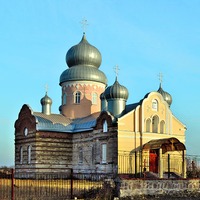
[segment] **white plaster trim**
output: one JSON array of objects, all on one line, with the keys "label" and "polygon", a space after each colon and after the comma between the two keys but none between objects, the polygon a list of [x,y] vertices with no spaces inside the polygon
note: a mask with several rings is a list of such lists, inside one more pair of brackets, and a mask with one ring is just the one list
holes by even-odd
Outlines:
[{"label": "white plaster trim", "polygon": [[76,85],[87,86],[92,86],[90,87],[94,86],[94,89],[98,88],[102,88],[105,89],[106,85],[102,83],[91,81],[68,81],[70,82],[66,82],[62,83],[61,87],[63,88],[64,87],[76,87]]}]

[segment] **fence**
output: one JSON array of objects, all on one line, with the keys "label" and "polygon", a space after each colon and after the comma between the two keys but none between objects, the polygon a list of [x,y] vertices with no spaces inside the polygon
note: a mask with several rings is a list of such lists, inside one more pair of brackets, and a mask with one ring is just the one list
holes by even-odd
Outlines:
[{"label": "fence", "polygon": [[[110,180],[114,178],[112,174],[97,174],[75,173],[71,170],[69,170],[69,173],[38,173],[34,175],[29,173],[21,173],[15,174],[14,170],[8,171],[0,172],[0,200],[34,200],[38,199],[47,200],[54,200],[71,199],[75,197],[80,198],[91,197],[91,200],[98,193],[105,193],[104,189],[110,185],[105,185],[106,181]],[[187,178],[200,178],[200,156],[186,155],[187,171]],[[135,176],[135,166],[139,168],[139,164],[135,160],[138,158],[135,156],[125,156],[121,155],[119,161],[122,162],[121,167],[122,174],[131,174],[135,178],[140,178]],[[120,169],[117,173],[120,174]],[[114,188],[114,183],[112,187]]]},{"label": "fence", "polygon": [[[133,177],[138,178],[143,178],[144,174],[142,173],[146,171],[153,172],[155,172],[155,177],[158,172],[158,168],[159,164],[158,165],[159,156],[155,157],[153,161],[154,162],[150,161],[150,156],[149,154],[141,156],[140,152],[131,154],[126,152],[125,152],[118,155],[118,174],[129,174]],[[174,154],[171,154],[169,158],[169,154],[163,155],[162,156],[163,170],[166,174],[165,173],[165,177],[168,176],[168,172],[169,173],[182,176],[181,175],[183,171],[182,161],[183,163],[182,153],[178,153]],[[200,156],[194,155],[186,155],[184,159],[186,162],[187,177],[190,178],[200,178]]]},{"label": "fence", "polygon": [[187,155],[187,176],[190,178],[200,178],[200,156],[198,155]]},{"label": "fence", "polygon": [[97,192],[103,188],[105,183],[105,179],[110,175],[106,174],[86,174],[82,173],[80,174],[76,173],[76,174],[71,171],[72,173],[68,174],[68,175],[60,173],[58,174],[54,173],[50,174],[44,173],[37,173],[37,176],[33,177],[31,174],[19,173],[16,179],[14,175],[14,170],[11,171],[13,172],[5,174],[1,174],[0,181],[0,199],[3,200],[35,200],[41,199],[45,200],[49,199],[54,200],[71,199],[75,197],[82,198],[86,196],[94,196]]}]

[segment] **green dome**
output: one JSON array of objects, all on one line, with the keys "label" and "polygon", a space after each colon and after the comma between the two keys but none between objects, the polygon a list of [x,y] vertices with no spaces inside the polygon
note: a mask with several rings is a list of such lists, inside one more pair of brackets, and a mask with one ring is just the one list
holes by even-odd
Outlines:
[{"label": "green dome", "polygon": [[114,84],[111,86],[110,86],[107,88],[106,89],[104,93],[106,99],[115,99],[115,98],[119,99],[123,99],[127,100],[129,95],[127,88],[124,86],[120,85],[118,81],[116,80],[118,79],[116,79]]}]

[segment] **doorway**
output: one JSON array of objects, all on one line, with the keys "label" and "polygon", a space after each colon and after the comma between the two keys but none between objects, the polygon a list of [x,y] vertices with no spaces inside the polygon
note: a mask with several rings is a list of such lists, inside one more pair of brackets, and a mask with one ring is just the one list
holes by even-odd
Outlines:
[{"label": "doorway", "polygon": [[150,150],[149,155],[149,171],[156,173],[158,173],[158,150]]}]

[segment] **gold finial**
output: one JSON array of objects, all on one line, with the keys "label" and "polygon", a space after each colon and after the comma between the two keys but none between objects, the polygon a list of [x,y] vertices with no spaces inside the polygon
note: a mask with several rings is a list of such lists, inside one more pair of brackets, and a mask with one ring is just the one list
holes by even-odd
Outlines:
[{"label": "gold finial", "polygon": [[86,31],[87,26],[89,25],[87,19],[83,18],[84,19],[80,22],[82,26],[83,33],[87,32]]},{"label": "gold finial", "polygon": [[117,79],[119,70],[120,70],[118,65],[114,66],[113,68],[116,75],[116,79]]}]

